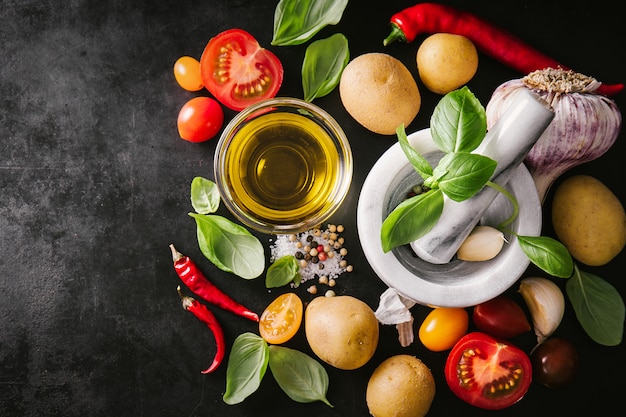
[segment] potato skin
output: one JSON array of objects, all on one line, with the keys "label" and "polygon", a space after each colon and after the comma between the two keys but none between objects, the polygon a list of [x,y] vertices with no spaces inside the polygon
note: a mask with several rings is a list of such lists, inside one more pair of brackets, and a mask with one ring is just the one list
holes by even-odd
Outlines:
[{"label": "potato skin", "polygon": [[416,357],[405,354],[400,354],[391,357],[382,362],[374,371],[369,379],[366,391],[366,400],[370,414],[375,417],[423,417],[428,413],[436,392],[435,380],[429,368]]},{"label": "potato skin", "polygon": [[397,127],[402,124],[406,127],[413,121],[421,106],[421,96],[416,82],[411,73],[401,61],[387,54],[381,53],[367,53],[354,58],[345,68],[340,79],[339,90],[341,100],[348,113],[360,124],[372,132],[384,135],[394,135]]},{"label": "potato skin", "polygon": [[339,296],[331,297],[319,296],[312,300],[306,307],[304,320],[306,338],[313,352],[323,361],[339,369],[346,370],[356,369],[366,364],[373,356],[377,348],[379,336],[379,324],[372,309],[364,302],[352,296]]},{"label": "potato skin", "polygon": [[556,234],[559,239],[577,261],[590,266],[598,266],[605,265],[621,252],[626,243],[626,215],[622,204],[612,191],[596,178],[586,175],[575,175],[564,180],[557,188],[554,195],[552,205],[552,223]]},{"label": "potato skin", "polygon": [[472,79],[478,68],[478,55],[475,45],[467,38],[458,34],[438,33],[430,36],[424,40],[418,49],[416,61],[420,79],[430,91],[440,94],[445,94],[464,85]]}]

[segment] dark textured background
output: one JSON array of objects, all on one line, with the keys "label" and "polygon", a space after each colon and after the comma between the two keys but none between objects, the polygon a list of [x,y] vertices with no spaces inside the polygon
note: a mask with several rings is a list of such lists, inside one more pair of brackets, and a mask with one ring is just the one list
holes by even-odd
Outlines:
[{"label": "dark textured background", "polygon": [[[226,365],[207,377],[199,374],[214,356],[214,342],[208,330],[181,307],[175,289],[179,282],[172,268],[168,243],[194,258],[216,284],[259,313],[280,291],[267,291],[261,278],[249,282],[217,270],[198,250],[189,197],[189,185],[195,175],[213,179],[212,160],[216,140],[201,144],[186,143],[177,137],[176,116],[183,103],[196,94],[180,90],[171,74],[174,61],[183,54],[199,57],[208,39],[221,31],[236,26],[247,30],[282,59],[286,75],[279,95],[301,97],[300,68],[306,45],[295,47],[270,47],[275,1],[204,1],[0,0],[0,416],[32,416],[293,416],[366,416],[365,387],[373,368],[392,353],[409,353],[420,357],[433,369],[439,389],[429,416],[486,415],[453,397],[441,376],[446,353],[429,353],[417,342],[404,350],[397,344],[395,328],[382,327],[379,349],[370,363],[354,372],[329,368],[331,409],[321,403],[299,404],[287,399],[268,372],[258,392],[236,407],[222,402]],[[489,19],[567,65],[606,82],[626,82],[623,54],[626,38],[623,17],[605,0],[584,7],[573,2],[521,1],[513,3],[481,1],[447,1]],[[624,346],[602,347],[589,340],[578,325],[568,303],[565,320],[556,333],[575,342],[581,357],[580,375],[571,387],[556,392],[534,384],[521,403],[493,415],[601,415],[623,407]],[[361,184],[374,162],[395,140],[367,132],[347,115],[336,92],[315,102],[337,118],[353,144],[356,170],[350,196],[332,222],[346,224],[348,257],[356,272],[339,277],[337,293],[354,295],[375,308],[384,287],[365,261],[356,232],[356,203]],[[382,46],[391,14],[415,3],[410,0],[352,1],[338,26],[325,28],[316,39],[341,31],[348,37],[352,56],[382,50],[402,60],[416,76],[414,58],[418,43]],[[604,182],[625,202],[624,173],[625,137],[623,133],[611,151],[600,159],[569,172],[592,174]],[[520,75],[481,55],[479,72],[469,86],[485,105],[496,85]],[[587,270],[603,277],[626,295],[625,253],[607,266]],[[224,328],[229,345],[243,331],[257,331],[253,323],[214,309]],[[408,131],[424,128],[439,97],[422,88],[423,108]],[[302,331],[288,346],[309,352]],[[528,351],[533,345],[530,333],[516,341]],[[418,323],[428,310],[418,306],[413,310]],[[615,99],[622,110],[626,107],[624,92]],[[306,284],[296,291],[307,302]],[[270,236],[257,235],[266,247]],[[551,233],[548,222],[543,233]]]}]

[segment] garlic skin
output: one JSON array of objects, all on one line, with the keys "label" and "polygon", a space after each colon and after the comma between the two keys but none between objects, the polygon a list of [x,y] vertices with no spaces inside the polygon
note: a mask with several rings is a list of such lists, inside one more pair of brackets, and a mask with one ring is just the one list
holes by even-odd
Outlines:
[{"label": "garlic skin", "polygon": [[555,112],[555,117],[528,154],[524,161],[532,176],[542,203],[550,187],[557,178],[571,168],[598,158],[606,152],[615,143],[621,128],[622,116],[615,102],[607,97],[594,93],[601,84],[593,78],[577,73],[560,69],[550,68],[536,71],[521,79],[510,80],[497,87],[486,107],[488,129],[492,127],[504,112],[517,93],[523,89],[529,89],[548,102]]},{"label": "garlic skin", "polygon": [[548,279],[539,277],[524,278],[520,283],[519,290],[530,311],[534,329],[539,344],[546,340],[557,329],[561,322],[565,311],[565,299],[562,291],[554,282]]},{"label": "garlic skin", "polygon": [[497,229],[490,226],[481,225],[475,227],[463,242],[457,252],[457,259],[465,261],[486,261],[495,258],[501,251],[506,240],[503,233]]}]

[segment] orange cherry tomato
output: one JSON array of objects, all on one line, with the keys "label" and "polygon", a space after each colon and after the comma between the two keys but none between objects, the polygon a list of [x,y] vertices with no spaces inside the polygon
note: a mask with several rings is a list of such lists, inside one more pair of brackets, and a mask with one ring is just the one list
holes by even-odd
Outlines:
[{"label": "orange cherry tomato", "polygon": [[177,121],[177,125],[179,133],[182,139],[192,142],[203,142],[215,137],[223,125],[224,119],[224,114],[221,105],[215,100],[209,97],[195,97],[188,101],[180,110]]},{"label": "orange cherry tomato", "polygon": [[300,298],[294,293],[286,293],[279,296],[265,309],[260,318],[259,323],[259,329],[261,337],[271,344],[280,344],[285,342],[292,338],[297,332],[301,324],[303,315],[303,304]]},{"label": "orange cherry tomato", "polygon": [[204,86],[201,75],[200,66],[200,62],[194,58],[189,56],[182,56],[174,63],[174,76],[179,85],[184,89],[188,91],[200,91]]},{"label": "orange cherry tomato", "polygon": [[469,316],[466,310],[462,308],[440,307],[432,310],[427,316],[422,323],[419,330],[419,339],[426,348],[432,351],[438,352],[447,350],[452,348],[458,340],[468,332]]}]

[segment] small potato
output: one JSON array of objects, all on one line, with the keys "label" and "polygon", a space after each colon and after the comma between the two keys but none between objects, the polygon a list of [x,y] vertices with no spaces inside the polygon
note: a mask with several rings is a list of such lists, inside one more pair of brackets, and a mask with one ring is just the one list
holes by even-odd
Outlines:
[{"label": "small potato", "polygon": [[575,175],[564,180],[557,188],[554,195],[552,205],[552,222],[556,235],[576,260],[590,266],[600,266],[607,263],[620,253],[626,244],[626,215],[622,204],[612,191],[600,181],[593,177],[585,175]]},{"label": "small potato", "polygon": [[387,359],[375,369],[368,382],[366,393],[366,401],[370,414],[375,417],[423,417],[428,413],[436,391],[435,380],[429,368],[416,357],[404,354],[400,354]]},{"label": "small potato", "polygon": [[430,91],[440,94],[444,94],[457,89],[471,80],[477,71],[478,67],[478,53],[473,43],[466,37],[459,35],[444,33],[439,33],[430,36],[424,40],[418,49],[416,58],[419,75],[421,80]]},{"label": "small potato", "polygon": [[334,297],[317,297],[310,302],[305,311],[305,332],[307,340],[313,352],[323,361],[339,369],[348,370],[356,369],[364,365],[371,359],[378,345],[379,333],[379,323],[373,311],[366,303],[352,296],[336,296]]},{"label": "small potato", "polygon": [[370,131],[384,135],[393,135],[400,124],[409,125],[418,113],[421,105],[421,97],[415,79],[403,63],[397,59],[389,55],[381,53],[368,53],[359,56],[352,60],[343,71],[339,86],[340,98],[348,113],[359,123]]}]

